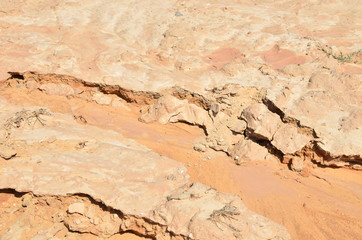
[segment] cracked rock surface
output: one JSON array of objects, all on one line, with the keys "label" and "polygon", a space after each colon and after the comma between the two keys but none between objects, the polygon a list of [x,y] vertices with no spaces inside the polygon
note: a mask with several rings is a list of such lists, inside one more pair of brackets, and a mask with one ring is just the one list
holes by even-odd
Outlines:
[{"label": "cracked rock surface", "polygon": [[[87,1],[55,1],[51,3],[31,0],[23,0],[13,3],[3,0],[0,6],[2,10],[0,23],[2,48],[0,73],[3,80],[7,77],[6,72],[10,71],[15,75],[27,71],[62,74],[85,80],[89,86],[99,86],[102,92],[119,94],[124,100],[152,104],[154,99],[162,97],[141,119],[148,121],[172,122],[179,121],[198,125],[204,128],[209,136],[200,143],[217,151],[227,152],[243,139],[236,135],[242,135],[267,148],[268,152],[287,162],[293,156],[302,155],[311,149],[316,155],[313,159],[303,158],[325,165],[360,168],[361,162],[361,65],[360,43],[353,33],[360,28],[357,23],[362,10],[358,8],[350,9],[352,5],[340,0],[334,0],[327,3],[317,3],[313,1],[292,4],[288,1],[272,2],[265,4],[253,4],[246,1],[216,1],[206,4],[195,1],[170,1],[161,5],[155,0],[146,7],[136,1]],[[78,89],[71,88],[62,82],[48,82],[38,83],[29,79],[27,85],[50,94],[72,96]],[[237,120],[242,120],[241,111],[255,103],[264,104],[269,108],[263,113],[248,113],[261,115],[247,123],[247,129]],[[92,98],[101,104],[120,104],[98,93]],[[341,64],[331,52],[344,52],[351,57]],[[168,94],[195,105],[188,105],[185,101],[176,103]],[[343,12],[349,12],[349,24],[345,24]],[[325,9],[326,16],[319,15],[319,9]],[[195,106],[205,108],[207,114]],[[300,14],[296,18],[291,12]]]},{"label": "cracked rock surface", "polygon": [[[65,199],[69,196],[83,196],[89,202],[75,201],[69,205],[66,211],[53,212],[61,219],[53,220],[56,224],[63,223],[71,231],[93,234],[102,237],[109,237],[119,232],[132,231],[144,236],[151,236],[160,239],[219,239],[223,237],[230,239],[289,239],[289,235],[284,228],[269,220],[248,210],[238,197],[228,194],[224,194],[198,183],[190,183],[183,165],[166,157],[162,157],[132,140],[125,138],[116,132],[78,123],[71,115],[52,113],[45,109],[33,106],[25,109],[7,102],[1,97],[0,102],[1,125],[6,126],[7,136],[3,141],[7,145],[11,144],[16,151],[16,157],[1,161],[0,189],[12,189],[20,193],[31,192],[35,201],[41,201],[48,196],[59,204],[60,199]],[[228,205],[236,210],[235,214],[212,218],[213,214]],[[26,207],[32,204],[32,200],[24,198],[22,204]],[[57,224],[58,228],[48,233],[53,235],[62,229]],[[10,229],[7,235],[14,236]],[[41,231],[41,227],[32,227]],[[19,237],[24,235],[19,231]]]},{"label": "cracked rock surface", "polygon": [[[23,213],[25,208],[38,217],[43,217],[36,212],[50,210],[54,224],[45,230],[23,218],[1,234],[3,239],[47,239],[55,237],[72,239],[72,234],[65,236],[64,231],[80,232],[108,238],[119,232],[131,232],[158,239],[288,239],[289,235],[284,228],[246,209],[240,199],[216,191],[206,186],[190,183],[183,164],[158,154],[109,128],[129,128],[135,126],[126,122],[119,123],[110,117],[115,112],[132,112],[131,102],[142,109],[137,118],[144,123],[184,123],[200,127],[204,134],[194,141],[193,149],[204,154],[206,160],[210,154],[226,153],[240,167],[249,162],[263,160],[275,163],[283,162],[297,174],[310,175],[310,166],[362,170],[362,66],[361,25],[362,7],[358,0],[300,1],[295,0],[265,1],[216,0],[212,1],[168,1],[150,0],[146,2],[133,0],[1,0],[0,5],[0,87],[11,89],[14,95],[8,94],[9,101],[18,100],[15,93],[22,91],[29,95],[45,94],[60,111],[54,112],[29,98],[21,99],[21,106],[14,105],[0,95],[0,188],[22,199],[7,215]],[[110,112],[88,114],[71,114],[82,108],[86,101],[100,105]],[[151,135],[156,145],[160,135],[143,132],[142,128],[134,130],[135,138]],[[107,130],[90,124],[99,121]]]}]

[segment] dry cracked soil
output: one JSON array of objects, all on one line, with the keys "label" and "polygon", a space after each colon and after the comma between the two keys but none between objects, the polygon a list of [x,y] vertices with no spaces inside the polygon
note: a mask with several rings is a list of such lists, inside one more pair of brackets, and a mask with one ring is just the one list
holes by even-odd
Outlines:
[{"label": "dry cracked soil", "polygon": [[362,240],[362,6],[359,0],[298,1],[294,0],[262,1],[240,0],[187,1],[81,0],[1,0],[0,8],[0,240],[93,239],[132,240],[148,239],[159,240],[288,240]]}]

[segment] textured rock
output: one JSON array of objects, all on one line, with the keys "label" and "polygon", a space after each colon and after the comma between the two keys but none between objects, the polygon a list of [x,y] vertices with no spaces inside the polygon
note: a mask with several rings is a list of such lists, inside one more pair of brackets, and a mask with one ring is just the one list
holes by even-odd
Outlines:
[{"label": "textured rock", "polygon": [[[360,136],[362,133],[362,124],[360,116],[362,111],[361,84],[360,77],[336,73],[333,74],[322,71],[312,75],[310,78],[298,83],[294,83],[285,88],[281,91],[274,91],[271,88],[268,92],[268,99],[272,101],[274,105],[284,113],[286,119],[290,119],[302,126],[306,126],[314,131],[318,138],[316,144],[324,158],[321,163],[326,165],[345,166],[349,165],[348,161],[362,163],[362,144]],[[304,139],[300,139],[301,143]]]},{"label": "textured rock", "polygon": [[[284,228],[248,210],[237,196],[220,193],[201,184],[189,183],[188,177],[182,164],[168,158],[159,156],[145,147],[114,132],[87,125],[78,124],[70,115],[49,113],[42,124],[31,126],[25,124],[8,128],[10,139],[22,143],[16,147],[22,148],[21,155],[12,161],[5,161],[1,164],[0,189],[15,189],[21,192],[31,192],[36,196],[65,196],[80,194],[89,196],[93,204],[77,199],[68,205],[63,223],[72,231],[90,233],[103,237],[108,237],[120,231],[133,231],[146,236],[153,236],[159,239],[171,239],[171,235],[184,240],[186,235],[191,239],[218,239],[222,236],[233,239],[243,236],[255,239],[270,239],[274,238],[289,239],[289,235]],[[1,116],[1,124],[14,120],[12,116],[23,109],[0,99]],[[229,205],[235,210],[235,214],[217,215],[219,211]],[[56,200],[48,200],[47,205],[57,205]],[[54,135],[57,136],[55,141],[46,141]],[[31,209],[32,202],[26,202],[27,208]],[[97,210],[95,203],[104,206]],[[33,106],[32,111],[37,112],[37,108]],[[221,229],[218,224],[224,225]]]},{"label": "textured rock", "polygon": [[3,144],[0,144],[0,157],[6,160],[8,160],[16,156],[17,152],[11,147]]},{"label": "textured rock", "polygon": [[233,132],[236,133],[243,134],[245,130],[247,127],[247,123],[243,120],[236,120],[228,124],[228,128]]},{"label": "textured rock", "polygon": [[302,149],[309,144],[309,143],[312,139],[312,138],[304,134],[298,132],[298,129],[294,126],[292,126],[288,124],[284,124],[273,134],[273,138],[271,142],[271,143],[284,154],[292,154]]},{"label": "textured rock", "polygon": [[229,148],[228,152],[233,159],[234,159],[237,164],[244,162],[256,160],[265,160],[271,154],[269,154],[267,149],[250,140],[244,139],[246,140],[242,140],[236,144],[230,149]]},{"label": "textured rock", "polygon": [[300,172],[303,170],[304,166],[304,162],[303,158],[295,156],[293,156],[291,160],[291,168],[293,171]]},{"label": "textured rock", "polygon": [[[361,54],[354,54],[352,63],[343,64],[325,52],[330,49],[347,55],[360,49],[360,17],[362,12],[358,0],[347,3],[341,0],[317,1],[268,1],[262,4],[249,1],[214,1],[205,3],[201,1],[162,1],[152,0],[145,4],[139,1],[116,1],[94,0],[69,1],[3,0],[0,4],[0,62],[0,79],[6,79],[10,70],[14,82],[11,86],[20,90],[25,86],[30,90],[41,89],[47,94],[73,97],[77,92],[68,79],[78,80],[72,83],[91,88],[82,97],[100,103],[124,108],[121,104],[96,91],[117,95],[127,101],[148,104],[159,98],[141,117],[146,121],[174,122],[181,121],[202,126],[209,133],[200,144],[236,156],[243,156],[247,159],[268,158],[267,151],[286,159],[294,171],[300,171],[307,159],[329,166],[348,166],[359,170],[362,162],[361,117]],[[117,207],[128,205],[127,200],[113,199],[112,194],[102,188],[92,189],[86,182],[118,179],[108,185],[114,186],[139,182],[137,173],[126,171],[114,161],[108,159],[104,152],[115,155],[120,152],[125,159],[151,158],[151,162],[159,160],[159,156],[131,144],[131,151],[121,137],[86,127],[74,127],[71,117],[43,115],[39,108],[29,107],[29,113],[1,106],[0,117],[14,116],[10,125],[12,137],[19,140],[15,158],[0,163],[11,166],[11,171],[0,172],[6,176],[20,177],[19,183],[9,180],[4,186],[12,184],[19,189],[29,189],[30,183],[35,182],[35,192],[66,194],[71,187]],[[42,82],[20,75],[26,71],[69,75],[57,80],[57,75]],[[64,148],[55,151],[36,147],[35,143],[45,141],[55,135],[57,140],[47,142],[57,148],[60,141]],[[83,225],[82,219],[67,221],[74,230],[92,231],[93,225]],[[15,239],[28,226],[24,223],[9,230],[4,239]],[[56,180],[43,173],[49,170],[46,162],[63,173],[71,169],[69,176],[60,175]],[[138,231],[149,232],[153,229],[139,229],[140,222],[133,219],[122,227],[129,230],[131,226]],[[111,234],[119,223],[102,225],[96,232]],[[120,183],[126,173],[137,175],[133,182]],[[250,105],[250,119],[240,120],[241,112]],[[165,96],[177,84],[183,91],[172,96]],[[86,158],[93,170],[85,173],[81,163]],[[52,123],[54,117],[61,119],[55,126],[44,126],[43,119]],[[147,181],[145,188],[140,187],[141,192],[158,185]],[[8,129],[1,129],[0,136],[7,141]],[[169,170],[177,167],[161,168],[161,179]],[[218,206],[218,210],[233,210],[235,206]],[[32,169],[41,177],[33,179],[28,170]],[[56,191],[51,186],[56,183],[65,183]],[[134,162],[125,161],[134,169],[139,169]],[[35,156],[19,167],[31,153]],[[86,120],[80,116],[73,116],[85,124]],[[100,159],[111,166],[96,163]],[[166,191],[176,188],[166,184]],[[5,158],[14,156],[12,149]],[[39,233],[40,238],[53,236]],[[20,146],[24,140],[30,147]],[[151,196],[158,196],[160,192],[154,191]],[[120,172],[121,177],[114,173],[114,169]],[[83,137],[91,144],[85,145]],[[141,206],[146,204],[136,199]],[[156,198],[153,203],[161,203]],[[54,159],[59,154],[62,158]],[[94,173],[101,168],[101,173]],[[128,193],[135,189],[127,189]]]},{"label": "textured rock", "polygon": [[297,127],[287,123],[283,123],[279,116],[268,109],[266,105],[262,104],[253,104],[244,110],[241,117],[247,122],[248,134],[252,137],[259,140],[265,140],[270,142],[270,143],[284,154],[292,154],[300,150],[306,146],[312,139],[311,137],[299,132]]},{"label": "textured rock", "polygon": [[157,121],[163,124],[169,123],[173,123],[181,121],[187,122],[191,124],[203,126],[207,128],[212,125],[212,121],[207,112],[203,109],[193,104],[189,104],[187,100],[180,100],[170,95],[165,95],[157,100],[155,103],[143,111],[140,117],[140,121],[149,122]]},{"label": "textured rock", "polygon": [[[87,81],[89,86],[97,83],[101,89],[107,86],[130,102],[134,96],[141,97],[136,92],[152,92],[153,96],[162,97],[163,91],[177,86],[188,91],[189,103],[194,103],[196,96],[204,96],[211,104],[202,106],[213,119],[213,126],[207,126],[209,147],[223,152],[242,139],[234,137],[221,123],[226,123],[230,130],[243,135],[243,127],[235,129],[233,123],[248,105],[261,102],[250,94],[256,89],[261,93],[268,89],[268,98],[280,111],[283,124],[291,120],[294,125],[317,135],[317,144],[323,153],[323,165],[338,161],[361,162],[360,134],[361,78],[360,63],[361,59],[359,38],[355,37],[360,28],[358,21],[362,11],[358,8],[350,9],[355,3],[347,4],[341,0],[332,0],[327,2],[305,1],[281,1],[256,4],[245,1],[226,2],[219,0],[207,4],[197,1],[169,1],[160,5],[158,0],[152,0],[147,6],[137,1],[110,1],[96,0],[49,2],[27,0],[12,2],[5,0],[1,2],[0,43],[3,50],[0,54],[0,78],[5,79],[9,70],[15,78],[21,79],[20,73],[26,71],[63,74]],[[258,127],[254,136],[271,142],[276,118],[274,111],[266,113],[261,123],[254,122]],[[72,94],[72,90],[63,81],[50,83],[25,83],[30,90],[39,87],[50,94],[63,95]],[[291,153],[307,141],[299,129],[298,134],[283,141],[297,141],[297,144],[274,141],[274,145],[284,152]],[[171,121],[182,121],[188,117],[191,123],[206,124],[205,114],[201,114],[199,119],[191,116],[196,108],[184,106],[184,117],[173,116]],[[337,55],[341,52],[346,56],[354,52],[349,63],[339,64],[338,56],[333,58],[329,51]],[[97,100],[102,104],[114,104],[107,96]],[[152,103],[144,95],[140,102]],[[242,92],[237,84],[250,90]],[[168,122],[169,113],[161,122]],[[286,134],[294,134],[295,130],[291,129]],[[348,25],[345,15],[348,11]],[[324,10],[321,16],[320,9]],[[247,97],[243,98],[241,92]]]},{"label": "textured rock", "polygon": [[[360,42],[354,34],[361,10],[350,11],[350,5],[341,0],[333,0],[325,2],[306,1],[302,3],[298,1],[286,2],[271,2],[255,5],[249,2],[231,1],[226,3],[220,0],[206,4],[198,1],[169,1],[160,5],[158,0],[152,0],[147,6],[136,1],[113,1],[95,0],[48,2],[29,0],[13,2],[5,0],[1,2],[1,42],[3,50],[0,55],[2,65],[0,69],[2,79],[7,77],[5,72],[12,71],[22,72],[29,70],[71,75],[79,78],[98,83],[114,83],[126,88],[137,90],[155,90],[176,85],[187,86],[189,90],[197,90],[202,91],[220,84],[232,83],[252,84],[267,85],[271,82],[256,69],[245,66],[245,62],[259,63],[266,59],[270,65],[287,66],[304,63],[310,59],[310,49],[314,50],[317,42],[332,45],[338,45],[349,51],[358,50]],[[344,24],[342,13],[349,12],[350,24]],[[183,16],[175,16],[175,12],[183,13]],[[324,15],[320,15],[320,9],[324,9]],[[291,28],[285,21],[295,25]],[[296,18],[294,11],[300,14]]]},{"label": "textured rock", "polygon": [[[48,84],[43,84],[38,87],[47,94],[52,95],[58,95],[63,96],[74,95],[74,89],[68,85],[64,84],[46,83]],[[27,85],[29,87],[33,87],[28,85]]]},{"label": "textured rock", "polygon": [[112,98],[101,93],[95,93],[92,98],[95,101],[99,104],[104,105],[110,105],[112,101]]},{"label": "textured rock", "polygon": [[263,104],[259,103],[260,104],[254,104],[246,108],[243,112],[241,117],[247,122],[247,126],[250,131],[250,133],[254,138],[264,140],[272,141],[274,135],[282,124],[279,116],[269,111],[267,107]]},{"label": "textured rock", "polygon": [[68,206],[68,213],[77,213],[83,215],[84,215],[85,209],[85,204],[81,202],[76,202],[78,203],[74,203]]},{"label": "textured rock", "polygon": [[204,144],[198,143],[199,144],[195,144],[193,148],[194,148],[195,151],[204,152],[205,152],[207,148]]}]

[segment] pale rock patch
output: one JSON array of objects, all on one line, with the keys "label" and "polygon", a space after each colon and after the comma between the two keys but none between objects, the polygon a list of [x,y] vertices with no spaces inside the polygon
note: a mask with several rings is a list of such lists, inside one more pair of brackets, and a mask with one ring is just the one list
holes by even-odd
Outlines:
[{"label": "pale rock patch", "polygon": [[[46,94],[51,95],[67,96],[74,95],[75,93],[74,89],[70,86],[66,84],[59,84],[51,83],[47,83],[39,86],[39,89],[45,92]],[[33,84],[28,87],[32,88],[36,85],[34,84]]]}]

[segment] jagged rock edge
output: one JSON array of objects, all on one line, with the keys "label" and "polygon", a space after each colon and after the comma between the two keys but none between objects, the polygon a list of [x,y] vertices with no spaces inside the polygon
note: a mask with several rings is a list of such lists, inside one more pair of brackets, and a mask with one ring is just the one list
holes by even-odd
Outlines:
[{"label": "jagged rock edge", "polygon": [[[75,196],[87,198],[91,204],[96,205],[104,211],[111,213],[116,213],[120,219],[125,220],[129,217],[128,219],[141,220],[147,225],[148,224],[152,226],[159,226],[161,231],[156,231],[149,235],[139,232],[138,232],[133,229],[124,229],[121,232],[121,227],[120,225],[119,232],[115,234],[121,234],[127,232],[131,232],[137,235],[145,237],[151,237],[152,239],[156,239],[158,233],[166,234],[169,235],[170,239],[178,240],[192,240],[192,238],[185,236],[181,234],[175,234],[174,232],[167,230],[168,226],[160,224],[149,219],[144,217],[138,217],[134,215],[126,215],[120,210],[114,208],[105,204],[102,200],[93,198],[91,195],[84,193],[71,193],[64,195],[58,195],[44,194],[46,195],[36,194],[31,191],[19,191],[13,188],[4,188],[0,189],[0,193],[5,192],[12,194],[17,197],[20,197],[28,193],[32,194],[35,198],[42,197],[58,197],[65,198]],[[63,222],[64,225],[70,232],[87,233],[93,234],[88,232],[75,231],[69,228],[67,224]]]},{"label": "jagged rock edge", "polygon": [[311,136],[316,139],[318,137],[314,129],[310,127],[301,124],[301,123],[298,119],[288,116],[279,108],[269,99],[266,97],[264,97],[263,100],[263,104],[273,113],[277,114],[280,118],[283,123],[290,124],[296,127],[297,128],[302,130],[310,136]]},{"label": "jagged rock edge", "polygon": [[[27,71],[22,73],[18,72],[8,72],[11,76],[6,80],[14,79],[18,79],[23,81],[27,81],[27,77],[37,77],[34,80],[40,83],[49,83],[49,81],[43,79],[47,77],[52,77],[52,83],[75,84],[80,84],[85,87],[94,88],[105,94],[113,94],[130,103],[132,102],[143,105],[150,105],[157,99],[166,94],[170,94],[181,100],[186,99],[190,102],[208,111],[213,101],[207,99],[203,96],[178,86],[163,90],[159,93],[150,91],[136,91],[123,88],[118,85],[113,85],[89,82],[72,76],[52,73],[50,74],[44,74],[33,71]],[[328,164],[329,160],[343,159],[342,162],[347,162],[354,163],[358,165],[362,165],[362,159],[358,156],[348,156],[344,155],[338,156],[333,156],[318,146],[319,138],[313,128],[302,125],[298,119],[288,116],[269,99],[265,96],[262,101],[269,111],[278,115],[283,123],[290,124],[313,138],[308,145],[308,144],[298,151],[293,154],[287,154],[285,155],[279,150],[269,141],[262,143],[251,136],[252,134],[247,133],[248,129],[244,132],[244,136],[254,142],[267,149],[269,153],[275,156],[283,162],[290,163],[284,159],[287,157],[300,155],[306,148],[315,152],[318,148],[320,150],[314,153],[322,157],[322,160],[310,159],[309,160],[319,165],[328,166],[337,166],[333,164]],[[201,126],[197,125],[205,130],[205,126]],[[188,123],[184,121],[183,123]]]},{"label": "jagged rock edge", "polygon": [[119,97],[129,103],[134,102],[139,104],[148,105],[165,94],[170,94],[182,100],[187,99],[192,103],[203,108],[203,109],[208,110],[210,107],[210,101],[209,101],[201,95],[190,91],[186,89],[176,86],[165,90],[160,93],[151,91],[137,91],[124,88],[118,85],[113,85],[98,83],[89,82],[72,76],[52,73],[50,74],[43,74],[32,71],[27,71],[22,73],[16,72],[8,72],[11,76],[7,80],[13,79],[17,79],[21,80],[26,81],[29,76],[34,78],[30,80],[34,80],[39,83],[48,83],[50,82],[43,79],[47,77],[51,77],[56,81],[51,81],[52,83],[75,84],[80,84],[85,87],[96,88],[100,92],[107,94],[113,94]]}]

